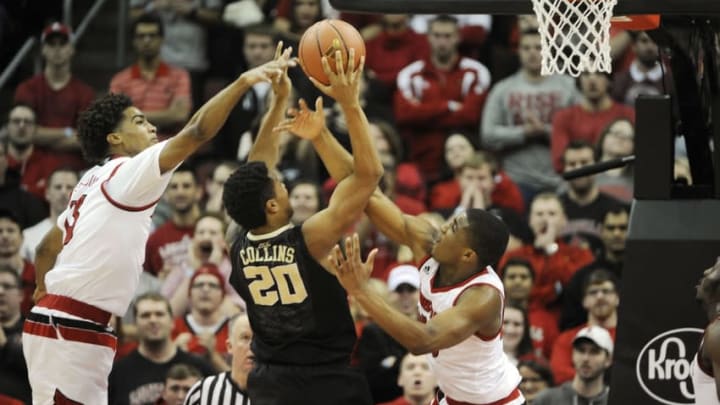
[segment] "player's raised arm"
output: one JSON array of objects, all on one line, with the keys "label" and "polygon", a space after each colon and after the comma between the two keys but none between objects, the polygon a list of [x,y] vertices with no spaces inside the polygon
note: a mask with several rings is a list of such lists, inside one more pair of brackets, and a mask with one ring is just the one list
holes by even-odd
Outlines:
[{"label": "player's raised arm", "polygon": [[[326,127],[324,114],[322,114],[322,100],[318,98],[315,111],[309,109],[305,102],[301,99],[298,111],[293,111],[290,118],[282,123],[276,130],[281,131],[289,131],[299,137],[311,140],[315,149],[318,153],[333,179],[340,182],[353,173],[353,158],[339,143]],[[427,256],[430,251],[433,239],[437,232],[434,226],[422,218],[405,214],[387,197],[377,188],[370,199],[365,211],[379,231],[395,242],[410,246],[416,259],[419,260]]]},{"label": "player's raised arm", "polygon": [[282,53],[281,57],[245,72],[237,79],[218,93],[201,107],[193,116],[185,127],[174,137],[170,139],[160,155],[159,162],[161,174],[172,169],[189,156],[204,143],[213,138],[224,124],[230,112],[245,93],[255,84],[262,81],[272,82],[283,75],[287,67],[295,65],[295,61],[289,57],[292,49],[288,48]]},{"label": "player's raised arm", "polygon": [[344,69],[341,51],[336,52],[336,74],[330,69],[327,57],[322,58],[323,69],[330,79],[330,85],[326,86],[311,78],[314,84],[322,91],[337,100],[346,117],[354,155],[353,174],[344,179],[339,183],[330,200],[328,208],[314,215],[304,222],[302,229],[309,251],[318,260],[323,260],[332,247],[364,209],[383,174],[383,169],[377,152],[370,137],[367,120],[359,101],[359,88],[365,57],[361,58],[360,66],[356,69],[354,65],[354,49],[350,49],[348,60],[347,73]]},{"label": "player's raised arm", "polygon": [[345,240],[346,258],[337,245],[327,259],[329,265],[342,285],[357,301],[376,323],[410,351],[415,354],[429,353],[456,345],[477,333],[489,337],[499,332],[502,325],[501,313],[502,301],[500,294],[495,288],[485,285],[472,286],[463,292],[453,307],[440,313],[423,323],[408,317],[389,304],[370,288],[367,283],[373,267],[374,251],[365,263],[361,262],[359,238],[356,234]]}]

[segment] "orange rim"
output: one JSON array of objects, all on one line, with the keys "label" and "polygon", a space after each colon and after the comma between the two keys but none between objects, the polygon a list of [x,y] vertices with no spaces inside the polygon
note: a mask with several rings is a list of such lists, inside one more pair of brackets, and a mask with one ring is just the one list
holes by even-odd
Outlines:
[{"label": "orange rim", "polygon": [[622,16],[613,17],[611,21],[613,27],[618,29],[631,30],[650,30],[658,28],[660,24],[660,15],[656,14],[646,14],[642,15]]}]

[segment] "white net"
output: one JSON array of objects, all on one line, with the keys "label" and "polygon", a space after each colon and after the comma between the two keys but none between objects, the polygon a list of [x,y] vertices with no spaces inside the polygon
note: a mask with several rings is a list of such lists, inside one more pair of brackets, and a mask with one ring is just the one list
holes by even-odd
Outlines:
[{"label": "white net", "polygon": [[546,75],[562,73],[577,77],[584,71],[595,72],[611,72],[611,59],[609,31],[611,23],[612,12],[617,0],[532,0],[534,11],[538,18],[541,41],[542,68],[541,74]]}]

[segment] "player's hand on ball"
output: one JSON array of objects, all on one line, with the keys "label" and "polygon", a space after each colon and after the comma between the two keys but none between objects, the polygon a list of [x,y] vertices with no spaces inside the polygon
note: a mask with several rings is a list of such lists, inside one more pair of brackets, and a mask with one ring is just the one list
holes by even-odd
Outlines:
[{"label": "player's hand on ball", "polygon": [[336,73],[330,68],[329,59],[324,55],[321,60],[323,70],[329,79],[330,85],[325,85],[314,78],[309,76],[314,85],[325,94],[333,98],[342,105],[347,105],[359,102],[359,92],[365,61],[365,57],[361,56],[359,66],[355,66],[355,49],[350,47],[347,64],[347,72],[343,66],[343,59],[341,50],[336,50],[334,60]]},{"label": "player's hand on ball", "polygon": [[346,238],[345,243],[345,254],[344,256],[339,246],[335,246],[331,252],[327,260],[333,271],[341,284],[351,295],[364,289],[372,272],[374,260],[378,250],[374,248],[368,255],[367,260],[363,263],[361,259],[361,254],[358,234],[356,233],[351,237]]},{"label": "player's hand on ball", "polygon": [[322,97],[317,97],[315,104],[315,111],[310,109],[304,99],[299,99],[299,109],[292,108],[288,110],[288,114],[289,118],[281,122],[274,130],[282,132],[289,132],[301,138],[310,140],[314,139],[321,134],[326,125],[326,120],[323,105]]}]

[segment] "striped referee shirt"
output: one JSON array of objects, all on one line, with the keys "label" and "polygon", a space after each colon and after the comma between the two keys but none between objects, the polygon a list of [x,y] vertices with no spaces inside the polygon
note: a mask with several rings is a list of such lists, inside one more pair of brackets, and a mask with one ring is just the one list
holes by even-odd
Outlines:
[{"label": "striped referee shirt", "polygon": [[224,372],[219,374],[207,377],[199,381],[191,388],[186,397],[184,405],[250,405],[248,394],[238,386],[230,377],[230,372]]}]

